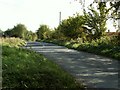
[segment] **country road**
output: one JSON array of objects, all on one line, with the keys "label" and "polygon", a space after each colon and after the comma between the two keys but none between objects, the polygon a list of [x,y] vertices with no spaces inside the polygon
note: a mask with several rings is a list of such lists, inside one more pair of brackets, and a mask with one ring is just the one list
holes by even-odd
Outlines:
[{"label": "country road", "polygon": [[24,48],[28,48],[33,50],[44,55],[45,56],[49,59],[53,61],[59,65],[65,70],[75,77],[77,81],[83,83],[89,87],[94,88],[112,88],[110,89],[114,88],[118,89],[119,87],[118,81],[119,81],[118,74],[119,76],[118,72],[120,68],[119,67],[119,62],[116,60],[104,57],[97,55],[92,54],[83,52],[70,49],[67,48],[62,46],[58,46],[54,44],[41,42],[28,42],[26,47]]}]

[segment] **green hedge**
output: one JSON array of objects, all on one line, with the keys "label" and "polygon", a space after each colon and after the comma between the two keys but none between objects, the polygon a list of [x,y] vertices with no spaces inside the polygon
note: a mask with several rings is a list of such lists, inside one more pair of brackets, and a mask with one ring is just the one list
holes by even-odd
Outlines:
[{"label": "green hedge", "polygon": [[120,46],[116,46],[112,44],[111,43],[109,38],[105,37],[106,38],[102,38],[95,41],[96,40],[94,40],[90,42],[87,42],[81,43],[73,41],[75,42],[68,41],[64,41],[54,40],[49,41],[49,40],[46,41],[45,39],[45,42],[51,42],[59,45],[66,46],[68,48],[70,48],[75,49],[79,51],[83,51],[96,54],[105,56],[111,58],[118,60],[120,60]]}]

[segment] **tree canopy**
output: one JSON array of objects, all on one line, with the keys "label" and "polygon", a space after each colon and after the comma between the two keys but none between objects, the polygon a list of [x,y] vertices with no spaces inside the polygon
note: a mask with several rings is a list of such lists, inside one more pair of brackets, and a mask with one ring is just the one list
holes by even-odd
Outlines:
[{"label": "tree canopy", "polygon": [[35,41],[37,38],[37,37],[36,33],[31,32],[33,31],[28,31],[25,25],[23,24],[18,24],[11,29],[9,29],[4,32],[5,36],[10,37],[18,37],[25,40]]},{"label": "tree canopy", "polygon": [[42,39],[41,40],[49,37],[48,34],[49,32],[50,34],[50,30],[49,26],[45,25],[40,25],[40,26],[37,31],[36,33],[38,37],[38,39]]},{"label": "tree canopy", "polygon": [[77,15],[73,17],[69,17],[69,18],[62,21],[60,25],[59,25],[57,29],[66,36],[66,37],[75,39],[79,37],[82,37],[84,32],[85,32],[84,28],[82,28],[82,25],[85,23],[84,16]]}]

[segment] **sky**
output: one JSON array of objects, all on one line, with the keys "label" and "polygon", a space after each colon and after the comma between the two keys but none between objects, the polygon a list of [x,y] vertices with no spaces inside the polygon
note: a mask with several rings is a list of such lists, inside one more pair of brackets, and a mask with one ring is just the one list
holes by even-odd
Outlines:
[{"label": "sky", "polygon": [[69,17],[67,16],[71,16],[77,12],[80,12],[81,7],[80,3],[72,1],[73,0],[0,0],[0,29],[4,31],[8,29],[8,28],[12,28],[16,25],[20,23],[25,24],[25,25],[28,29],[29,30],[36,31],[39,27],[42,24],[46,24],[50,27],[53,28],[58,26],[59,22],[59,12],[63,13],[62,14],[62,19],[65,19]]},{"label": "sky", "polygon": [[[4,31],[8,29],[8,28],[12,28],[16,25],[20,23],[25,25],[26,26],[28,30],[30,30],[34,32],[38,29],[41,24],[45,24],[49,26],[51,28],[57,27],[59,24],[59,12],[61,12],[61,14],[62,20],[68,18],[70,16],[74,16],[72,15],[77,13],[75,12],[82,14],[81,5],[78,1],[72,0],[0,0],[0,29]],[[86,5],[86,6],[90,4],[93,0],[87,0]]]}]

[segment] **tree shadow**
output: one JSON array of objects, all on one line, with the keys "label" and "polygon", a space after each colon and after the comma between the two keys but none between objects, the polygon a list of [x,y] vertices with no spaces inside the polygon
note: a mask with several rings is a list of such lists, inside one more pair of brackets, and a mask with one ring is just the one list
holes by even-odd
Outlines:
[{"label": "tree shadow", "polygon": [[94,88],[119,88],[119,79],[120,63],[119,61],[108,58],[101,56],[89,53],[81,52],[75,50],[69,49],[66,48],[61,46],[57,46],[54,44],[45,43],[41,42],[43,43],[29,43],[27,47],[30,48],[29,45],[30,44],[33,50],[40,53],[44,55],[48,58],[52,60],[59,65],[64,69],[75,77],[76,77],[76,80],[83,83],[89,87]]}]

